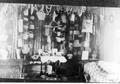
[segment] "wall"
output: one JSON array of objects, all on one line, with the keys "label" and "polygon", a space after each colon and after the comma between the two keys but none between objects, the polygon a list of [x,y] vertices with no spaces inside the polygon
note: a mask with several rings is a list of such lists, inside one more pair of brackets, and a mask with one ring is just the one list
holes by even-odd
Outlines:
[{"label": "wall", "polygon": [[114,62],[119,62],[120,64],[120,22],[119,24],[120,20],[120,8],[104,8],[103,13],[104,11],[103,17],[101,17],[101,21],[99,22],[103,23],[101,25],[100,31],[101,29],[101,39],[100,54],[101,54],[100,57],[101,60],[109,61]]},{"label": "wall", "polygon": [[6,55],[7,57],[12,59],[16,58],[14,54],[15,52],[15,46],[17,41],[15,40],[17,39],[16,35],[17,29],[16,30],[17,26],[17,7],[16,5],[4,3],[0,3],[1,8],[0,9],[0,59],[4,58],[6,59],[5,54],[7,53],[6,50],[8,51],[8,55]]}]

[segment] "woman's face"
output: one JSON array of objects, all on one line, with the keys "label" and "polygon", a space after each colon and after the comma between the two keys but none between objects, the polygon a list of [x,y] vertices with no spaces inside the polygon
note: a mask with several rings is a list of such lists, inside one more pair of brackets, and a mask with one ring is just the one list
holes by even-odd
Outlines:
[{"label": "woman's face", "polygon": [[68,54],[67,57],[68,59],[72,59],[73,55],[72,54]]}]

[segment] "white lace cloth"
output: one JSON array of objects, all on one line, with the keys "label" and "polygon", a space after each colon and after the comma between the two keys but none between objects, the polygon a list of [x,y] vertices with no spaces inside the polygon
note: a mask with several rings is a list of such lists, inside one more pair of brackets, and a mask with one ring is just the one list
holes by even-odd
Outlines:
[{"label": "white lace cloth", "polygon": [[42,56],[41,58],[41,62],[44,63],[48,61],[54,62],[59,61],[62,63],[66,62],[68,60],[63,56]]},{"label": "white lace cloth", "polygon": [[[105,62],[100,63],[102,62],[98,63],[100,62],[96,63],[98,62],[91,62],[84,65],[84,71],[90,75],[90,82],[120,82],[120,74],[118,73],[114,73],[112,72],[116,70],[109,71],[111,70],[106,70],[111,68],[106,68],[107,67],[101,65],[106,64]],[[113,64],[112,66],[107,64],[107,66],[111,66],[112,68]],[[100,64],[102,67],[102,68],[100,68]],[[103,69],[105,67],[105,70]],[[110,72],[107,72],[108,71]]]}]

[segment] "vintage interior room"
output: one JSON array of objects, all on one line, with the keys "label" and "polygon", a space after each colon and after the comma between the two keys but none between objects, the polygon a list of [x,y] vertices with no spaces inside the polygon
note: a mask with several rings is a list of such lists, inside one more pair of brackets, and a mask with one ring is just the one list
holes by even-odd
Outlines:
[{"label": "vintage interior room", "polygon": [[120,50],[120,12],[120,8],[110,7],[102,7],[92,6],[94,7],[86,6],[78,6],[47,4],[31,4],[23,3],[25,4],[15,3],[0,3],[0,81],[16,81],[28,82],[32,81],[57,82],[97,82],[120,82]]}]

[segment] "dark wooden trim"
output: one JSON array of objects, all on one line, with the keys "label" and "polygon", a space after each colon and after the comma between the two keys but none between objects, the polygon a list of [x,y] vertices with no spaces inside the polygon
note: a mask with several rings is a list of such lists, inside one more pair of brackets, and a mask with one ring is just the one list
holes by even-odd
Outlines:
[{"label": "dark wooden trim", "polygon": [[119,7],[120,6],[119,3],[120,5],[120,0],[0,0],[0,3],[24,3],[39,4],[48,4],[61,5],[65,5],[80,6],[93,6],[108,7]]}]

